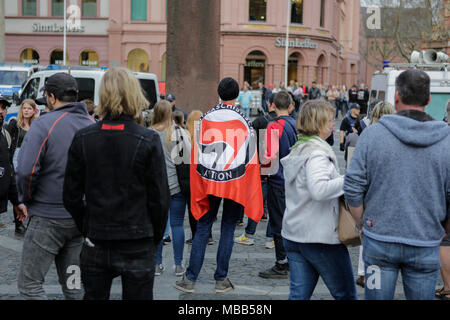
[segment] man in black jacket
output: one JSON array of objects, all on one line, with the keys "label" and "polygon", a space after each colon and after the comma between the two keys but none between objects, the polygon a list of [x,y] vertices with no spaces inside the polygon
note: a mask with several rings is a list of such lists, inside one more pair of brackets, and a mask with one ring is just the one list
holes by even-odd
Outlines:
[{"label": "man in black jacket", "polygon": [[116,276],[122,276],[123,299],[140,300],[153,299],[153,285],[156,261],[156,246],[162,239],[167,220],[170,203],[170,195],[163,151],[159,135],[155,132],[137,124],[142,108],[149,104],[141,92],[138,80],[130,71],[124,68],[113,68],[104,75],[100,89],[99,115],[103,120],[76,133],[69,151],[63,191],[64,205],[75,221],[85,240],[80,258],[81,276],[85,291],[84,300],[105,300],[109,298],[111,283]]},{"label": "man in black jacket", "polygon": [[1,150],[0,177],[0,182],[1,186],[0,189],[4,191],[0,193],[0,213],[7,211],[7,201],[10,200],[13,205],[13,211],[16,235],[23,236],[26,229],[22,222],[26,217],[19,216],[25,206],[22,204],[19,209],[19,206],[18,194],[16,186],[15,177],[12,167],[12,160],[15,148],[14,147],[13,139],[9,130],[8,131],[8,126],[3,126],[6,117],[7,109],[10,105],[10,104],[4,97],[0,95],[0,106]]},{"label": "man in black jacket", "polygon": [[309,91],[308,97],[310,100],[319,99],[321,98],[321,92],[319,88],[317,87],[317,83],[318,82],[314,81],[312,82],[312,86]]}]

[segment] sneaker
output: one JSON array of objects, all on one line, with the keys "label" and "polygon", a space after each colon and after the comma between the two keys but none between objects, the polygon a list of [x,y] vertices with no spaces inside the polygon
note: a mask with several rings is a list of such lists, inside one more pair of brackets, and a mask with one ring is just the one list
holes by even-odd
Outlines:
[{"label": "sneaker", "polygon": [[211,236],[208,240],[208,245],[213,245],[214,243],[214,241],[212,237]]},{"label": "sneaker", "polygon": [[268,221],[268,217],[266,213],[264,213],[260,221],[264,222],[267,221]]},{"label": "sneaker", "polygon": [[238,221],[237,225],[240,226],[244,226],[244,224],[243,220],[238,220]]},{"label": "sneaker", "polygon": [[170,243],[171,241],[170,235],[165,238],[163,240],[164,243]]},{"label": "sneaker", "polygon": [[191,238],[187,240],[186,239],[186,244],[192,244],[193,239]]},{"label": "sneaker", "polygon": [[184,274],[182,279],[180,281],[176,281],[175,286],[175,288],[181,291],[188,293],[194,293],[195,289],[194,291],[195,282],[188,279],[185,274]]},{"label": "sneaker", "polygon": [[157,265],[155,269],[155,276],[159,276],[164,272],[165,268],[162,264],[158,265]]},{"label": "sneaker", "polygon": [[259,273],[259,276],[263,278],[270,279],[286,279],[288,278],[288,274],[289,268],[288,263],[282,264],[276,262],[274,266],[273,267]]},{"label": "sneaker", "polygon": [[216,281],[216,285],[215,287],[216,293],[224,293],[229,291],[234,290],[234,286],[228,278],[224,279],[226,280],[222,280]]},{"label": "sneaker", "polygon": [[363,276],[359,276],[357,280],[356,279],[356,284],[362,287],[363,289],[365,286],[365,277]]},{"label": "sneaker", "polygon": [[241,237],[236,237],[234,240],[234,242],[239,244],[246,245],[254,245],[254,239],[248,238],[245,233],[240,236]]},{"label": "sneaker", "polygon": [[183,275],[185,272],[185,267],[184,269],[183,265],[175,265],[174,267],[175,275],[178,276],[183,276]]},{"label": "sneaker", "polygon": [[272,241],[267,241],[265,244],[265,248],[269,249],[273,249],[275,246],[273,239]]}]

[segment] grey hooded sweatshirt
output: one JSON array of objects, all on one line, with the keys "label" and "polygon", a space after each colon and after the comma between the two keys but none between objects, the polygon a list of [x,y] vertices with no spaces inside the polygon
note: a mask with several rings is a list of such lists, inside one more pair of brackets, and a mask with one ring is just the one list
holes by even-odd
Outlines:
[{"label": "grey hooded sweatshirt", "polygon": [[439,245],[445,232],[441,223],[450,213],[449,205],[450,199],[450,127],[442,121],[419,121],[412,118],[419,118],[425,114],[418,111],[408,111],[410,116],[398,115],[386,115],[376,124],[365,129],[359,139],[356,149],[345,177],[344,187],[345,197],[349,205],[357,207],[364,204],[363,225],[363,234],[368,237],[380,241],[404,244],[421,247],[433,247]]}]

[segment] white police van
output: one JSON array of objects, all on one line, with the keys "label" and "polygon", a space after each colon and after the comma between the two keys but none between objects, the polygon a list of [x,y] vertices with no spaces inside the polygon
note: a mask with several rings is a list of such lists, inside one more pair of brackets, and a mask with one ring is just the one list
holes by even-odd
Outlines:
[{"label": "white police van", "polygon": [[[87,99],[92,100],[97,106],[99,102],[99,88],[102,79],[108,68],[98,68],[78,66],[65,67],[54,65],[49,65],[46,70],[35,73],[31,76],[26,84],[19,93],[14,94],[13,101],[13,105],[9,108],[5,122],[9,122],[10,119],[16,118],[22,101],[26,99],[31,99],[35,100],[44,96],[41,90],[47,78],[59,72],[70,72],[77,82],[79,91],[78,96],[78,102]],[[140,83],[145,96],[150,103],[149,108],[152,108],[160,99],[157,76],[153,74],[149,73],[134,72]],[[45,106],[38,106],[39,110],[43,110]]]},{"label": "white police van", "polygon": [[395,82],[400,73],[407,69],[415,68],[420,69],[428,74],[431,81],[430,85],[431,99],[430,104],[425,108],[425,112],[437,120],[443,120],[446,115],[446,105],[450,98],[450,76],[449,72],[450,66],[447,55],[433,50],[427,50],[422,52],[413,52],[411,64],[389,64],[380,72],[375,72],[372,79],[369,104],[373,101],[378,99],[395,105]]},{"label": "white police van", "polygon": [[14,93],[20,91],[22,87],[30,76],[34,73],[42,69],[42,67],[38,65],[34,65],[13,63],[6,63],[0,62],[0,94],[4,96],[7,100],[11,101]]}]

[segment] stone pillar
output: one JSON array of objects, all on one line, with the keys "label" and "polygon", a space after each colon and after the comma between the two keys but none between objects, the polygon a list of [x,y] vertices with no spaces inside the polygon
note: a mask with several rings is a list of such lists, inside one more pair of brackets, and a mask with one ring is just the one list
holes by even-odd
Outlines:
[{"label": "stone pillar", "polygon": [[5,14],[4,16],[5,10],[5,2],[4,0],[0,0],[0,62],[4,62],[5,60]]},{"label": "stone pillar", "polygon": [[176,105],[188,113],[196,108],[206,111],[218,103],[217,87],[220,80],[220,0],[191,0],[188,5],[185,0],[168,0],[167,25],[167,64],[166,93],[174,93],[177,100]]}]

